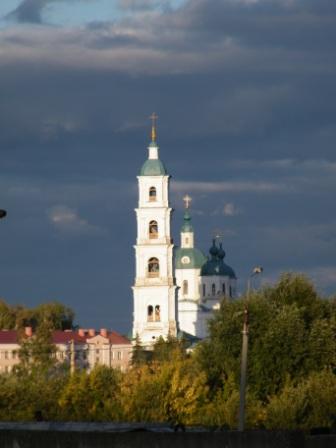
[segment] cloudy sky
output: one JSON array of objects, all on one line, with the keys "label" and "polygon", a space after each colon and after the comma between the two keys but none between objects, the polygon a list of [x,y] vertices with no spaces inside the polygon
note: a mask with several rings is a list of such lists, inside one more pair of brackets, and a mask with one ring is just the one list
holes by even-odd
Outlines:
[{"label": "cloudy sky", "polygon": [[8,209],[8,217],[0,222],[0,295],[9,302],[33,306],[44,301],[56,299],[76,309],[77,323],[87,327],[110,327],[126,333],[132,325],[132,285],[134,276],[135,208],[137,201],[136,175],[147,156],[150,123],[148,117],[155,110],[159,116],[159,139],[161,157],[172,177],[171,194],[174,240],[178,244],[183,211],[182,198],[186,192],[193,197],[192,213],[198,247],[207,252],[215,228],[222,232],[227,262],[234,268],[239,279],[239,289],[243,293],[249,273],[256,264],[264,267],[263,282],[272,282],[284,271],[304,272],[312,278],[323,295],[333,294],[336,289],[336,159],[335,155],[336,129],[336,1],[328,0],[0,0],[0,208]]}]

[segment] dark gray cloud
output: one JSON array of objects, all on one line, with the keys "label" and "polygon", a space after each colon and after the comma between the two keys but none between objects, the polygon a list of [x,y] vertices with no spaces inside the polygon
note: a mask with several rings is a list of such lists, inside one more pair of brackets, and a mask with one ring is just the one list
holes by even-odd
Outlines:
[{"label": "dark gray cloud", "polygon": [[45,7],[52,3],[63,2],[82,1],[86,0],[22,0],[18,7],[7,15],[7,19],[13,19],[20,23],[25,23],[42,24],[43,21],[42,16],[43,11]]},{"label": "dark gray cloud", "polygon": [[15,10],[8,14],[7,18],[16,20],[21,23],[35,23],[37,24],[42,23],[42,18],[41,14],[44,7],[49,3],[50,3],[56,0],[23,0]]},{"label": "dark gray cloud", "polygon": [[264,264],[266,281],[274,279],[279,272],[287,270],[305,271],[316,280],[323,293],[333,293],[336,288],[335,255],[335,231],[336,214],[334,209],[336,160],[335,154],[336,116],[335,1],[218,1],[192,0],[176,11],[148,14],[136,13],[119,22],[94,23],[82,28],[30,27],[13,26],[0,30],[2,67],[0,74],[0,206],[8,210],[8,218],[0,223],[2,252],[7,255],[0,271],[1,295],[13,302],[32,303],[57,298],[74,307],[82,325],[112,326],[126,332],[131,320],[134,244],[135,236],[136,177],[145,158],[149,131],[149,115],[155,110],[159,115],[159,137],[161,156],[172,176],[172,204],[176,211],[173,221],[174,240],[178,245],[183,193],[189,192],[193,197],[193,216],[197,244],[206,251],[214,228],[223,230],[228,263],[235,267],[243,292],[250,268],[257,264]]}]

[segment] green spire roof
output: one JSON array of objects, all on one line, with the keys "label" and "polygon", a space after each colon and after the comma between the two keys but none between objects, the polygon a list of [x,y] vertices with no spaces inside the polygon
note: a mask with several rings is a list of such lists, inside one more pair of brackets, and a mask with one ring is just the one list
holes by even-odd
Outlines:
[{"label": "green spire roof", "polygon": [[141,169],[140,175],[143,176],[159,176],[166,175],[167,173],[165,168],[161,160],[157,159],[149,159],[144,162],[144,163]]},{"label": "green spire roof", "polygon": [[191,224],[191,217],[187,209],[184,214],[184,222],[181,229],[181,232],[185,233],[188,232],[193,232],[193,228]]},{"label": "green spire roof", "polygon": [[193,269],[202,268],[207,259],[201,251],[195,248],[177,248],[175,252],[175,269]]}]

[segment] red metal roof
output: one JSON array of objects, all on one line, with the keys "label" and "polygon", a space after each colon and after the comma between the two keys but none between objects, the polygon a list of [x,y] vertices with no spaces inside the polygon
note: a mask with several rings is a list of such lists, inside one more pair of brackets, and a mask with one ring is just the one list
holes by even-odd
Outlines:
[{"label": "red metal roof", "polygon": [[77,331],[65,331],[57,330],[53,332],[52,337],[52,342],[55,344],[63,344],[70,343],[70,341],[74,340],[74,342],[81,343],[85,343],[86,341],[86,337],[80,337]]},{"label": "red metal roof", "polygon": [[[89,336],[88,332],[85,332],[85,336],[80,336],[78,331],[67,331],[55,330],[52,335],[52,342],[55,344],[65,344],[70,343],[73,339],[75,343],[87,343],[85,342],[95,336]],[[0,344],[7,344],[18,343],[18,331],[14,330],[0,330]],[[107,337],[112,344],[119,345],[127,345],[131,344],[130,340],[125,337],[114,331],[107,332]],[[96,332],[96,336],[100,334],[99,332]]]},{"label": "red metal roof", "polygon": [[109,339],[112,344],[120,344],[124,345],[131,344],[131,341],[125,337],[114,331],[111,331],[109,334]]},{"label": "red metal roof", "polygon": [[0,333],[0,344],[10,344],[17,343],[18,341],[18,334],[16,330],[1,330]]}]

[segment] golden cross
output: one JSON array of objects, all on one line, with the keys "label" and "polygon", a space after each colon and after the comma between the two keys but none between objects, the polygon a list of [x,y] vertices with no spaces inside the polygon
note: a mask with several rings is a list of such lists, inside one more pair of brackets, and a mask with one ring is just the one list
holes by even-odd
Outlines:
[{"label": "golden cross", "polygon": [[156,142],[156,133],[157,135],[156,129],[156,125],[158,117],[158,116],[154,111],[150,117],[149,117],[152,121],[152,127],[151,136],[152,142]]},{"label": "golden cross", "polygon": [[183,200],[185,203],[185,208],[188,209],[189,209],[190,204],[192,200],[192,199],[189,195],[185,195],[183,199]]}]

